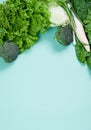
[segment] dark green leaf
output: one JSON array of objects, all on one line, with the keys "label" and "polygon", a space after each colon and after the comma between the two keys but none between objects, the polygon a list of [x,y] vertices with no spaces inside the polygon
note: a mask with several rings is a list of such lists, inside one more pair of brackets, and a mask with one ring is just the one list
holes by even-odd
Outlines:
[{"label": "dark green leaf", "polygon": [[85,49],[81,42],[77,39],[76,38],[76,43],[75,47],[76,55],[78,59],[81,63],[86,63],[86,59],[87,60],[86,58],[90,55],[89,54]]},{"label": "dark green leaf", "polygon": [[91,68],[91,53],[88,58],[87,56],[87,65],[89,68],[90,70]]},{"label": "dark green leaf", "polygon": [[73,8],[75,12],[76,14],[77,12],[77,14],[82,21],[87,17],[88,11],[87,5],[85,0],[72,0],[74,1],[71,0],[72,6],[73,4]]}]

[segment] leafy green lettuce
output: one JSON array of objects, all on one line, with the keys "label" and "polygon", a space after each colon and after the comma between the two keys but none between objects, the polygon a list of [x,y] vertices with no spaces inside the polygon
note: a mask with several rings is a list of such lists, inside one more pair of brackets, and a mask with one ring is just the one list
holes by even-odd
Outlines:
[{"label": "leafy green lettuce", "polygon": [[20,52],[22,52],[27,49],[31,47],[34,43],[35,44],[38,39],[39,35],[37,34],[42,33],[43,33],[48,29],[50,24],[49,19],[50,15],[48,9],[48,0],[44,1],[46,0],[5,0],[7,1],[1,4],[0,5],[0,44],[3,44],[3,41],[10,41],[16,43],[16,44],[19,48]]}]

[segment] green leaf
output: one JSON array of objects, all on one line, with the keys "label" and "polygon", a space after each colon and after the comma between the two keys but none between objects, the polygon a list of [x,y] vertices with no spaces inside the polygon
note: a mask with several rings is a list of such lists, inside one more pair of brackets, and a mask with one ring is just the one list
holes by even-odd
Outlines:
[{"label": "green leaf", "polygon": [[71,0],[72,5],[75,12],[79,17],[82,21],[87,17],[88,11],[87,5],[85,0]]},{"label": "green leaf", "polygon": [[89,52],[86,51],[82,43],[77,39],[76,38],[76,43],[75,47],[76,55],[78,59],[81,63],[86,63],[87,57],[89,56]]},{"label": "green leaf", "polygon": [[0,45],[2,41],[9,41],[13,42],[19,47],[20,51],[21,52],[25,50],[35,44],[38,39],[39,33],[42,33],[46,31],[50,26],[49,17],[50,17],[50,13],[48,9],[48,0],[44,1],[46,0],[6,0],[4,3],[0,4],[0,30],[2,30],[2,32],[0,32]]},{"label": "green leaf", "polygon": [[89,68],[90,70],[91,68],[91,52],[88,58],[87,56],[87,65]]}]

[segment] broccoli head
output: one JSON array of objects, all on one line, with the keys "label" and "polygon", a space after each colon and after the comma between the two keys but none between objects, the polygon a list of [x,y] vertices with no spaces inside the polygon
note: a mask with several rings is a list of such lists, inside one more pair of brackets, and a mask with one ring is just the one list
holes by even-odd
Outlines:
[{"label": "broccoli head", "polygon": [[65,27],[59,26],[58,26],[56,34],[56,40],[60,43],[65,46],[70,44],[73,40],[73,32],[71,27],[68,23],[68,25],[63,26]]},{"label": "broccoli head", "polygon": [[17,45],[12,42],[4,42],[0,47],[0,55],[6,62],[10,62],[14,61],[17,57],[19,53],[19,48],[16,46]]}]

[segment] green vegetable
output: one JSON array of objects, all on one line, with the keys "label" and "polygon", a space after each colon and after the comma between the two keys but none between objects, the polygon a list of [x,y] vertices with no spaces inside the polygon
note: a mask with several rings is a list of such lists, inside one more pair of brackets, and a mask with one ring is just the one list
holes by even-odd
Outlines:
[{"label": "green vegetable", "polygon": [[[88,5],[89,1],[88,3],[89,0],[80,0],[82,1],[74,0],[70,0],[71,4],[72,4],[72,8],[71,8],[74,14],[76,14],[76,17],[78,17],[79,21],[83,21],[81,23],[82,23],[80,27],[80,23],[79,25],[79,30],[81,27],[82,25],[84,30],[83,31],[81,30],[78,31],[79,35],[80,33],[81,37],[81,40],[79,39],[78,38],[77,34],[74,35],[75,47],[76,55],[78,60],[82,63],[87,64],[87,65],[89,68],[90,70],[91,68],[91,11],[90,6],[91,8],[91,2],[89,6]],[[82,33],[85,29],[85,34],[86,35],[81,35]],[[86,40],[86,38],[88,42],[87,42],[88,44],[84,44]],[[88,52],[88,48],[87,50],[88,46],[89,44],[89,50]],[[81,41],[82,39],[83,40],[83,44]],[[83,36],[87,35],[86,36],[86,37]],[[77,30],[77,27],[76,28]]]},{"label": "green vegetable", "polygon": [[57,29],[56,36],[56,40],[61,43],[61,44],[65,46],[70,44],[73,40],[73,34],[72,29],[70,25],[67,25],[63,27],[61,26],[60,25]]},{"label": "green vegetable", "polygon": [[15,60],[19,54],[19,49],[16,45],[15,43],[11,42],[4,42],[3,45],[0,46],[0,56],[7,62],[11,62]]},{"label": "green vegetable", "polygon": [[85,0],[72,0],[74,1],[71,0],[72,5],[75,12],[77,14],[81,21],[82,20],[83,21],[86,17],[88,13],[88,10],[87,5]]},{"label": "green vegetable", "polygon": [[8,41],[8,40],[15,43],[18,47],[21,53],[22,52],[29,48],[34,44],[35,44],[39,37],[39,33],[43,33],[48,29],[50,24],[49,20],[50,14],[48,10],[48,1],[42,0],[5,0],[7,1],[1,4],[0,5],[0,31],[1,29],[0,36],[0,44],[3,44],[3,41]]},{"label": "green vegetable", "polygon": [[85,30],[86,33],[90,43],[91,45],[91,9],[90,11],[89,9],[88,14],[85,20],[83,21]]},{"label": "green vegetable", "polygon": [[[55,4],[55,2],[59,10],[59,6],[60,7],[62,11],[62,9],[59,5],[58,3],[59,1],[64,3],[63,0],[62,1],[58,0],[21,0],[7,0],[1,4],[0,5],[0,43],[1,47],[0,48],[5,47],[7,48],[6,45],[6,43],[4,44],[5,41],[10,41],[10,43],[15,43],[16,45],[19,49],[19,53],[21,53],[35,44],[39,37],[39,33],[43,33],[49,28],[51,23],[50,18],[50,16],[53,14],[49,11],[50,7],[51,2],[52,3],[54,9]],[[9,62],[9,61],[11,62],[12,60],[8,60],[7,57],[11,57],[10,56],[10,53],[12,58],[12,54],[10,50],[10,52],[6,52],[9,50],[9,46],[11,46],[11,44],[8,44],[8,49],[8,50],[3,51],[3,49],[1,49],[3,53],[3,55],[1,52],[1,56],[5,59],[5,61]],[[63,22],[69,19],[68,18],[66,13],[63,9],[64,19],[65,20],[61,22],[65,23]],[[12,59],[14,60],[15,58]],[[5,52],[5,56],[4,54]],[[7,56],[6,55],[7,53]]]},{"label": "green vegetable", "polygon": [[89,68],[90,70],[91,68],[91,52],[90,54],[87,58],[87,65]]},{"label": "green vegetable", "polygon": [[89,52],[86,51],[83,45],[84,44],[81,44],[79,40],[78,40],[76,36],[76,43],[75,47],[76,55],[78,59],[81,63],[86,63],[87,57],[89,56]]},{"label": "green vegetable", "polygon": [[88,9],[90,9],[91,11],[91,0],[86,0],[86,2]]}]

